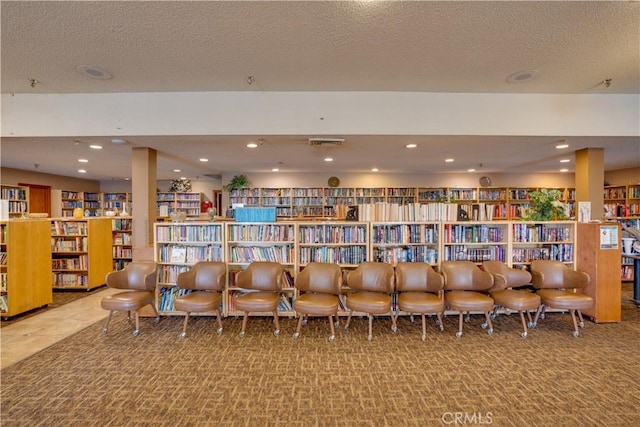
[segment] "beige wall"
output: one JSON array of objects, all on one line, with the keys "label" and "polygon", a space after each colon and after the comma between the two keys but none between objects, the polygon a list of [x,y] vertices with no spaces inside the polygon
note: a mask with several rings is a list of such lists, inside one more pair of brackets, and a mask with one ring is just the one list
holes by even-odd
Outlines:
[{"label": "beige wall", "polygon": [[19,183],[24,183],[51,186],[52,189],[58,189],[72,191],[78,191],[101,192],[101,186],[99,181],[82,179],[29,171],[7,168],[0,168],[0,183],[7,185],[16,185]]},{"label": "beige wall", "polygon": [[623,169],[619,170],[609,171],[605,171],[605,182],[609,185],[621,185],[640,184],[640,166],[635,168]]}]

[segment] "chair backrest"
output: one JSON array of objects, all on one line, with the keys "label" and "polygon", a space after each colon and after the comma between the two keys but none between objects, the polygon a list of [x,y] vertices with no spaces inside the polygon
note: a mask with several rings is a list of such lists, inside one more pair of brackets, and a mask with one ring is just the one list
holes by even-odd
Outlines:
[{"label": "chair backrest", "polygon": [[295,286],[298,290],[306,292],[312,292],[332,294],[336,295],[340,294],[342,286],[342,269],[336,264],[329,263],[311,262],[305,266],[303,270],[296,276],[295,282]]},{"label": "chair backrest", "polygon": [[482,268],[494,276],[494,283],[490,291],[495,291],[510,288],[515,288],[531,284],[531,275],[528,271],[509,267],[503,261],[486,261],[482,263]]},{"label": "chair backrest", "polygon": [[179,274],[177,281],[177,286],[182,289],[203,290],[220,291],[224,289],[225,285],[226,265],[222,262],[205,261],[197,263],[188,271]]},{"label": "chair backrest", "polygon": [[431,267],[428,263],[418,262],[402,262],[397,264],[395,268],[396,290],[399,292],[411,291],[416,292],[437,292],[443,289],[444,285],[444,278]]},{"label": "chair backrest", "polygon": [[248,265],[246,270],[239,272],[236,277],[236,285],[241,288],[268,291],[278,291],[282,288],[283,270],[282,265],[276,262],[260,261],[255,261]]},{"label": "chair backrest", "polygon": [[389,264],[376,262],[365,262],[360,264],[356,269],[350,272],[347,276],[347,282],[350,288],[357,290],[374,292],[391,293],[394,291],[395,276],[393,267]]},{"label": "chair backrest", "polygon": [[151,261],[134,261],[126,265],[123,270],[115,271],[108,273],[105,280],[106,285],[111,288],[126,289],[150,291],[155,290],[156,284],[156,271],[157,266],[155,262]]},{"label": "chair backrest", "polygon": [[544,288],[567,289],[573,289],[584,288],[589,284],[590,278],[587,273],[573,270],[560,261],[552,260],[533,260],[530,265],[532,277],[532,282],[534,287],[539,289]]},{"label": "chair backrest", "polygon": [[444,277],[445,284],[444,286],[446,290],[455,290],[482,291],[490,289],[493,285],[493,276],[489,273],[480,269],[477,265],[470,261],[443,261],[441,267],[441,272]]}]

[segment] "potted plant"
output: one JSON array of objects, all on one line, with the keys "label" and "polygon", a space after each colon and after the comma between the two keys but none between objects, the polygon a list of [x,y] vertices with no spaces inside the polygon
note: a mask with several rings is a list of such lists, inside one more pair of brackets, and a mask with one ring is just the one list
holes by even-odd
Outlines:
[{"label": "potted plant", "polygon": [[523,217],[524,220],[533,221],[550,221],[567,219],[565,212],[563,203],[559,201],[562,193],[558,190],[552,190],[543,189],[529,192],[530,206]]},{"label": "potted plant", "polygon": [[177,179],[173,181],[172,181],[171,185],[169,189],[169,192],[190,192],[191,190],[191,184],[189,180],[187,179]]},{"label": "potted plant", "polygon": [[247,187],[249,186],[249,182],[246,176],[244,175],[235,175],[230,181],[230,182],[223,186],[223,190],[228,192],[234,189],[238,189]]}]

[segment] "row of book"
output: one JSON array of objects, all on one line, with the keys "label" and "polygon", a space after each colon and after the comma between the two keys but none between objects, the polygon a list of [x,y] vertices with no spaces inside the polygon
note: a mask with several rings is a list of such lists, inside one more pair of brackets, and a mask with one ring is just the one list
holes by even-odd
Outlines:
[{"label": "row of book", "polygon": [[444,224],[444,237],[446,243],[499,243],[505,241],[505,234],[506,230],[502,227],[494,227],[481,224],[475,225]]},{"label": "row of book", "polygon": [[132,252],[133,254],[132,248],[128,247],[117,246],[113,246],[112,249],[112,257],[115,258],[132,258]]},{"label": "row of book", "polygon": [[267,261],[283,263],[293,263],[294,255],[293,245],[281,245],[279,246],[261,247],[263,246],[255,247],[235,246],[230,249],[230,262],[237,263],[249,263],[255,261]]},{"label": "row of book", "polygon": [[164,242],[181,242],[185,241],[212,242],[222,242],[222,227],[219,225],[212,225],[186,225],[175,226],[171,225],[165,226],[158,226],[156,229],[156,240]]},{"label": "row of book", "polygon": [[52,270],[87,270],[89,262],[88,257],[86,254],[71,258],[52,258]]},{"label": "row of book", "polygon": [[132,219],[130,218],[114,218],[112,221],[112,230],[117,231],[128,231],[132,230]]},{"label": "row of book", "polygon": [[7,273],[3,272],[1,273],[0,274],[0,292],[6,292],[7,290]]},{"label": "row of book", "polygon": [[117,232],[113,234],[113,244],[116,245],[131,245],[132,241],[132,237],[130,233],[121,233]]},{"label": "row of book", "polygon": [[572,238],[572,227],[568,226],[564,227],[555,226],[549,226],[545,224],[513,224],[513,242],[557,242],[570,241]]},{"label": "row of book", "polygon": [[294,241],[295,235],[294,226],[289,224],[277,225],[272,224],[258,225],[253,225],[241,224],[239,225],[230,225],[228,229],[228,239],[231,241],[272,241],[281,242]]},{"label": "row of book", "polygon": [[64,236],[67,235],[73,236],[82,235],[87,235],[88,231],[88,225],[86,221],[52,221],[51,226],[51,231],[52,235]]},{"label": "row of book", "polygon": [[377,202],[379,203],[358,204],[358,221],[424,221],[457,220],[458,214],[458,205],[449,203],[429,203],[425,204],[417,203],[413,203],[403,204],[399,203]]},{"label": "row of book", "polygon": [[399,262],[424,262],[432,264],[436,264],[438,261],[438,252],[434,249],[430,249],[423,246],[408,246],[410,247],[380,248],[374,248],[372,254],[372,260],[376,262],[381,262],[393,264],[397,264]]},{"label": "row of book", "polygon": [[574,246],[571,244],[555,244],[540,248],[514,248],[512,252],[512,262],[529,262],[533,260],[553,260],[565,262],[571,262],[574,258]]},{"label": "row of book", "polygon": [[52,273],[52,280],[53,286],[58,288],[71,287],[80,287],[87,286],[88,282],[88,278],[86,273],[75,274],[73,273]]},{"label": "row of book", "polygon": [[74,239],[62,238],[51,238],[51,248],[52,252],[82,252],[86,251],[87,245],[87,237],[75,237]]},{"label": "row of book", "polygon": [[0,265],[6,265],[7,263],[7,253],[5,252],[0,252]]},{"label": "row of book", "polygon": [[219,261],[223,259],[223,249],[221,245],[210,245],[199,245],[195,246],[191,245],[187,246],[176,245],[160,246],[158,253],[158,258],[159,262],[181,263],[186,263],[191,264],[202,261]]},{"label": "row of book", "polygon": [[184,272],[189,271],[191,267],[186,265],[159,265],[157,272],[157,279],[158,283],[169,283],[173,284],[177,283],[177,279],[180,273]]},{"label": "row of book", "polygon": [[23,200],[27,199],[26,189],[16,188],[2,188],[0,191],[0,199],[9,200]]},{"label": "row of book", "polygon": [[342,264],[359,264],[365,261],[367,257],[365,246],[349,246],[345,247],[304,247],[300,248],[300,263],[305,264],[312,262],[324,262]]},{"label": "row of book", "polygon": [[8,295],[4,294],[6,295],[0,295],[0,313],[6,313],[9,311],[8,306]]},{"label": "row of book", "polygon": [[416,224],[400,224],[396,225],[386,225],[374,226],[372,233],[372,238],[374,243],[433,243],[437,243],[438,239],[438,229],[437,225]]},{"label": "row of book", "polygon": [[366,243],[367,239],[367,225],[357,225],[351,226],[323,224],[322,225],[304,226],[300,226],[299,231],[299,239],[300,243],[318,244],[337,243]]},{"label": "row of book", "polygon": [[480,262],[492,260],[505,261],[507,251],[505,246],[493,246],[486,248],[472,248],[461,245],[452,245],[450,246],[445,246],[443,255],[445,261],[465,261]]}]

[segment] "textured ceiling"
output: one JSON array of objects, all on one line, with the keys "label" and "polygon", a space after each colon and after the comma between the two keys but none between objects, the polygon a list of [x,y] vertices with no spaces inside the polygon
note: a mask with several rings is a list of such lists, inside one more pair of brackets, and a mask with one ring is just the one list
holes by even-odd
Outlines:
[{"label": "textured ceiling", "polygon": [[[238,1],[190,2],[66,1],[2,1],[1,93],[75,93],[213,91],[400,91],[435,92],[611,94],[640,94],[640,5],[637,1],[599,2],[532,1],[490,2],[281,1],[259,2]],[[127,138],[129,145],[113,149],[114,162],[129,155],[130,146],[151,146],[161,151],[160,175],[178,166],[194,175],[216,174],[228,170],[269,170],[274,162],[304,166],[311,156],[292,149],[291,142],[305,140],[308,135],[273,136],[254,160],[234,148],[259,135],[227,137],[213,135],[198,137]],[[388,153],[390,141],[402,147],[408,140],[448,147],[456,158],[470,157],[460,168],[477,163],[478,154],[471,159],[469,146],[482,144],[483,163],[497,172],[557,170],[557,159],[547,149],[551,139],[476,137],[368,137],[364,135],[349,137],[350,162],[340,167],[357,173],[372,167],[366,156],[380,157],[381,152]],[[74,144],[73,138],[35,139],[2,138],[2,166],[31,168],[37,162],[43,171],[75,176],[77,165],[46,166],[66,150],[87,144],[91,137]],[[608,169],[640,165],[638,138],[580,138],[575,147],[605,146]],[[229,159],[242,158],[246,163],[193,165],[186,157],[207,155],[204,145]],[[113,74],[110,80],[93,80],[75,71],[78,65],[99,66]],[[400,155],[388,170],[425,171],[425,158],[417,165],[412,157]],[[542,74],[532,82],[512,84],[505,82],[510,73],[537,68]],[[119,171],[105,168],[88,177],[101,180],[123,175]],[[518,150],[535,146],[540,150],[529,150],[527,159],[517,158]],[[426,164],[427,171],[438,171],[441,165]],[[609,87],[601,83],[606,79],[613,79]],[[253,84],[247,84],[247,76],[254,76]],[[29,79],[39,82],[32,88]]]}]

